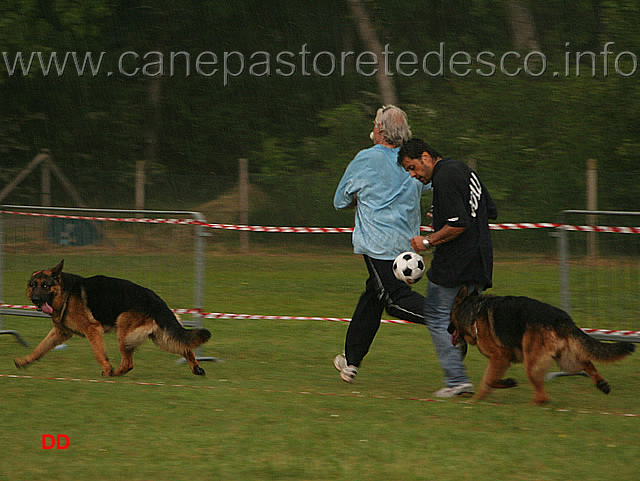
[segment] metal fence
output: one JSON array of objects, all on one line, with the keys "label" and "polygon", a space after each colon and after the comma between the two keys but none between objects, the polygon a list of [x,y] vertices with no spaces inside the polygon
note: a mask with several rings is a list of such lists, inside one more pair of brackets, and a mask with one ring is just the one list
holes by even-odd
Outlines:
[{"label": "metal fence", "polygon": [[640,223],[640,212],[615,211],[566,210],[560,213],[556,231],[560,272],[560,293],[562,308],[568,312],[583,326],[586,321],[599,328],[589,333],[594,337],[608,340],[624,338],[634,342],[640,342],[636,331],[640,330],[640,295],[640,238],[637,227]]},{"label": "metal fence", "polygon": [[[202,213],[187,211],[129,210],[38,207],[5,205],[0,207],[4,214],[0,214],[0,305],[6,300],[6,287],[11,287],[11,301],[24,296],[24,273],[51,266],[66,257],[68,269],[80,275],[107,272],[111,275],[125,277],[135,282],[152,284],[170,306],[186,307],[187,325],[198,326],[206,314],[203,310],[206,239],[216,226],[220,235],[213,238],[224,237],[229,230],[279,233],[279,238],[302,231],[312,236],[321,236],[327,232],[334,232],[337,228],[281,228],[219,224],[207,224]],[[559,222],[552,224],[505,224],[491,226],[506,233],[494,237],[531,237],[530,241],[540,247],[540,239],[530,235],[537,232],[546,237],[545,231],[555,227],[560,271],[560,295],[562,307],[569,312],[580,326],[591,325],[591,336],[606,339],[622,339],[640,343],[640,324],[637,314],[640,310],[640,242],[639,229],[626,227],[639,223],[640,212],[562,211]],[[2,315],[24,315],[45,317],[26,306],[22,309],[0,307],[0,333],[13,334],[23,343],[18,331],[2,331]],[[587,222],[585,226],[571,225],[573,221]],[[532,229],[526,235],[522,229]],[[613,225],[603,227],[597,223]]]}]

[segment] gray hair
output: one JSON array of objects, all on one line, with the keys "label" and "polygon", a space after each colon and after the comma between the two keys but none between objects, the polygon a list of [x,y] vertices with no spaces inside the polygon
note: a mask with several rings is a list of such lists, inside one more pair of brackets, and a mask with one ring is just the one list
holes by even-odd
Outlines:
[{"label": "gray hair", "polygon": [[375,121],[385,142],[398,148],[403,142],[411,138],[412,134],[409,127],[406,113],[401,109],[393,105],[385,105],[377,110]]}]

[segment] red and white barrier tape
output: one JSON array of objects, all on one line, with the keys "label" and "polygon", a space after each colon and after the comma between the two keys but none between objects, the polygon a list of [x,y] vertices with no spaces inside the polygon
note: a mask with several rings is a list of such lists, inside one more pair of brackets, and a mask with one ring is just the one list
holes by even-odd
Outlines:
[{"label": "red and white barrier tape", "polygon": [[[174,312],[180,315],[193,314],[205,319],[221,319],[244,320],[294,320],[344,322],[351,322],[350,318],[326,317],[283,316],[271,315],[255,315],[247,314],[219,313],[213,312],[209,313],[203,312],[199,309],[173,309]],[[624,330],[608,330],[588,328],[581,328],[585,333],[602,335],[615,336],[623,338],[628,337],[640,337],[640,331]],[[0,303],[0,309],[31,310],[36,310],[36,307],[31,305],[16,305]],[[384,319],[380,322],[390,324],[413,324],[403,320],[388,320]]]},{"label": "red and white barrier tape", "polygon": [[[337,322],[350,322],[350,318],[324,317],[281,316],[269,315],[235,314],[233,313],[218,313],[214,312],[210,313],[203,312],[199,309],[172,309],[177,315],[195,315],[207,319],[224,319],[247,320],[317,320]],[[32,305],[17,305],[0,303],[0,309],[10,309],[35,311],[36,307]],[[383,323],[396,324],[412,324],[403,320],[382,320]]]},{"label": "red and white barrier tape", "polygon": [[[52,214],[0,210],[0,214],[5,214],[64,219],[155,224],[192,225],[218,229],[260,232],[283,233],[352,233],[354,228],[338,227],[292,227],[258,226],[212,223],[207,223],[191,219],[161,219],[137,218],[100,217]],[[491,230],[510,230],[544,228],[559,228],[569,231],[599,232],[614,233],[629,233],[636,234],[640,233],[640,227],[583,226],[579,226],[553,223],[505,223],[501,224],[490,224]],[[322,320],[338,322],[350,322],[349,318],[321,317],[280,316],[255,315],[224,313],[202,313],[196,309],[176,309],[177,314],[200,314],[203,318],[214,319],[291,320]],[[640,331],[616,331],[588,329],[584,332],[610,335],[633,336],[640,335]],[[35,306],[0,304],[0,308],[30,310],[35,310]],[[382,320],[383,323],[398,324],[411,324],[402,320]],[[432,231],[431,226],[422,226],[420,231]]]},{"label": "red and white barrier tape", "polygon": [[622,337],[640,337],[640,331],[616,330],[608,330],[588,328],[581,328],[585,333],[590,334],[606,335]]},{"label": "red and white barrier tape", "polygon": [[[202,222],[192,219],[168,219],[100,217],[52,214],[11,211],[0,211],[0,214],[18,215],[76,220],[154,224],[194,225],[216,229],[276,233],[352,233],[354,228],[346,227],[297,227],[263,226],[231,224],[211,223]],[[640,234],[640,227],[590,226],[582,226],[554,223],[512,223],[490,224],[490,230],[512,230],[546,228],[558,228],[569,231]],[[431,226],[422,226],[420,231],[432,231]]]}]

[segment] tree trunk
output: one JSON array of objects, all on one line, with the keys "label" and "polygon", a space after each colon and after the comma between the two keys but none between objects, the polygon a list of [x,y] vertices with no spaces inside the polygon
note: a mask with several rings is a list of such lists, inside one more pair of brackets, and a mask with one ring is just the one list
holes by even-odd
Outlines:
[{"label": "tree trunk", "polygon": [[530,51],[539,50],[536,32],[535,22],[529,8],[523,0],[507,0],[506,5],[507,15],[511,25],[513,40],[513,46],[516,51]]},{"label": "tree trunk", "polygon": [[153,162],[157,162],[158,146],[158,135],[159,124],[158,120],[160,108],[161,86],[161,81],[159,75],[150,79],[149,84],[149,91],[147,125],[144,153],[143,159],[137,161],[136,170],[136,210],[143,210],[145,207],[145,193],[146,177],[145,170],[147,161]]},{"label": "tree trunk", "polygon": [[382,46],[377,37],[368,15],[360,0],[348,0],[349,8],[358,28],[359,34],[367,49],[376,55],[378,63],[378,70],[376,74],[376,79],[379,91],[383,104],[397,104],[397,99],[392,77],[385,74],[384,62],[382,52]]}]

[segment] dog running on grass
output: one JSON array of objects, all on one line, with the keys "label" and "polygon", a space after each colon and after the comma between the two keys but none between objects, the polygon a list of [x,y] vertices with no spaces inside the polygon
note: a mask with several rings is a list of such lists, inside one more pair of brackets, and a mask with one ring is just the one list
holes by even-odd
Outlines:
[{"label": "dog running on grass", "polygon": [[537,300],[526,297],[479,295],[475,292],[470,295],[464,286],[457,295],[452,309],[450,331],[454,346],[462,339],[468,343],[477,346],[480,352],[490,359],[480,387],[473,399],[482,399],[494,388],[514,387],[516,383],[511,379],[502,379],[512,362],[523,362],[527,376],[535,390],[534,403],[542,405],[549,401],[544,385],[545,372],[555,361],[562,370],[568,373],[586,372],[600,390],[606,394],[610,393],[610,386],[597,371],[592,361],[607,362],[617,361],[633,352],[636,346],[627,342],[601,342],[589,336],[576,326],[573,320],[565,311]]},{"label": "dog running on grass", "polygon": [[[164,301],[151,290],[129,281],[100,275],[86,278],[73,274],[62,272],[64,260],[55,267],[36,271],[32,274],[27,287],[27,296],[38,310],[51,316],[53,328],[31,354],[14,362],[17,367],[23,368],[40,358],[56,346],[71,338],[74,334],[86,337],[91,345],[96,359],[102,369],[102,376],[121,376],[133,369],[133,354],[136,348],[148,338],[163,350],[183,356],[189,364],[194,375],[204,375],[205,371],[198,363],[192,350],[208,341],[211,335],[207,329],[185,329]],[[121,357],[121,365],[114,371],[105,353],[104,332],[116,331]]]}]

